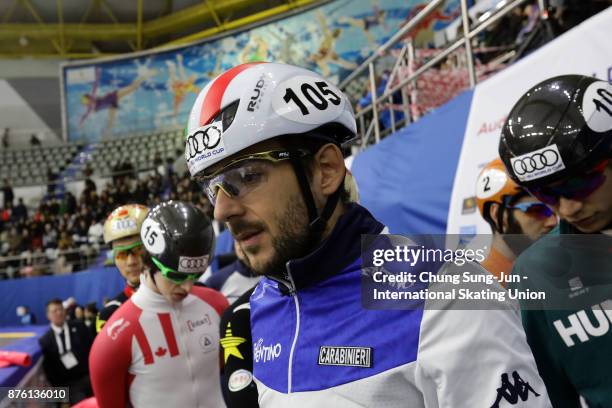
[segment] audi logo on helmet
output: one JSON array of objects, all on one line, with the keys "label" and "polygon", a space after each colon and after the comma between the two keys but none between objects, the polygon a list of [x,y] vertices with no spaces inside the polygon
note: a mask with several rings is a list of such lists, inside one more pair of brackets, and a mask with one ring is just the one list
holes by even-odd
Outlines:
[{"label": "audi logo on helmet", "polygon": [[199,129],[187,138],[186,143],[185,158],[188,160],[192,159],[201,153],[207,150],[215,148],[220,144],[222,132],[216,123],[207,127]]},{"label": "audi logo on helmet", "polygon": [[205,271],[208,266],[209,255],[198,257],[180,257],[178,267],[179,272],[193,273],[197,273]]},{"label": "audi logo on helmet", "polygon": [[565,169],[565,166],[556,144],[554,144],[511,159],[511,164],[512,170],[516,176],[521,181],[529,181],[547,176]]},{"label": "audi logo on helmet", "polygon": [[522,175],[543,169],[547,166],[553,166],[559,161],[559,154],[550,148],[541,153],[537,153],[520,159],[513,160],[513,168],[516,175]]}]

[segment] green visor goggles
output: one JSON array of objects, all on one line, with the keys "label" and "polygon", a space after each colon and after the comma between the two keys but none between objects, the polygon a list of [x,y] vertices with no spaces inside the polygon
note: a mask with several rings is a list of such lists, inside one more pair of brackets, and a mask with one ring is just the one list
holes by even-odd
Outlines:
[{"label": "green visor goggles", "polygon": [[155,265],[161,272],[163,277],[171,281],[176,284],[181,284],[187,281],[197,281],[205,272],[193,273],[186,273],[180,272],[166,266],[160,261],[154,257],[150,257]]},{"label": "green visor goggles", "polygon": [[114,258],[117,260],[123,260],[128,259],[129,255],[138,256],[138,257],[145,253],[145,250],[142,242],[138,241],[131,244],[121,246],[117,246],[112,249]]}]

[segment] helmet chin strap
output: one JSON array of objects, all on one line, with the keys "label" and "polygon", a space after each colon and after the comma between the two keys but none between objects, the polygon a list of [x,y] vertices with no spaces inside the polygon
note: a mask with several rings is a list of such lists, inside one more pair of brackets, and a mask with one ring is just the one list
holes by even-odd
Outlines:
[{"label": "helmet chin strap", "polygon": [[341,191],[340,187],[328,198],[323,210],[319,215],[315,202],[308,180],[303,164],[297,157],[290,160],[298,181],[308,211],[309,221],[309,226],[312,231],[319,233],[323,231],[339,200]]}]

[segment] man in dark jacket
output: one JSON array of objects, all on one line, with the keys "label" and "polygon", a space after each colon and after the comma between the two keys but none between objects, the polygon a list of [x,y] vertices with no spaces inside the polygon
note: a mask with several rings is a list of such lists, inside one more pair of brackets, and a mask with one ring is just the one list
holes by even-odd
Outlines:
[{"label": "man in dark jacket", "polygon": [[63,305],[61,299],[52,299],[47,304],[47,317],[51,323],[50,328],[39,340],[43,355],[43,369],[50,384],[55,387],[69,387],[69,399],[71,405],[76,403],[92,395],[92,391],[89,378],[88,359],[93,340],[90,332],[82,322],[75,320],[67,321]]}]

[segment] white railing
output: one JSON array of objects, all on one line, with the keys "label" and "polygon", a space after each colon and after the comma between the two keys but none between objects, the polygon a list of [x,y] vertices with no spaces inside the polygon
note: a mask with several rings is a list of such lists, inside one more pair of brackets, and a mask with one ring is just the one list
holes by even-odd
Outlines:
[{"label": "white railing", "polygon": [[[416,80],[455,52],[461,49],[465,49],[465,64],[469,81],[469,89],[477,85],[478,77],[474,61],[474,53],[471,40],[516,8],[528,0],[501,0],[494,9],[486,13],[486,19],[479,20],[479,24],[470,28],[467,0],[461,0],[461,13],[462,37],[451,42],[433,57],[419,67],[415,68],[416,53],[412,38],[404,38],[442,4],[444,0],[432,0],[428,5],[398,30],[396,34],[380,47],[357,68],[340,83],[339,87],[344,91],[367,70],[371,103],[356,112],[359,139],[353,148],[353,152],[363,149],[372,143],[372,134],[374,138],[373,143],[379,143],[381,136],[379,118],[382,111],[388,108],[390,115],[390,128],[386,130],[394,133],[399,125],[409,123],[418,119],[419,113],[412,108],[418,97]],[[393,54],[393,47],[403,42],[403,46],[397,55],[382,95],[377,95],[375,64],[383,58]],[[515,57],[515,52],[510,50],[494,60],[493,64],[501,64]],[[547,0],[538,0],[541,20],[546,20]],[[404,113],[403,123],[396,123],[395,110]],[[393,95],[400,95],[401,103],[393,103]],[[413,85],[407,90],[409,84]]]}]

